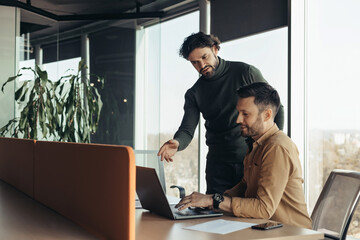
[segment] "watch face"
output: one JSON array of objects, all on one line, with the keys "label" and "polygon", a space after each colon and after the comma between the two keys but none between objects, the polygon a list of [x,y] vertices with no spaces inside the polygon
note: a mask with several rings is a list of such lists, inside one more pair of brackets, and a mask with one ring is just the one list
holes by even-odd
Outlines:
[{"label": "watch face", "polygon": [[215,193],[213,196],[213,207],[216,209],[220,208],[219,207],[219,205],[224,199],[222,195],[218,193]]},{"label": "watch face", "polygon": [[214,199],[217,201],[221,201],[221,195],[217,193],[214,195]]}]

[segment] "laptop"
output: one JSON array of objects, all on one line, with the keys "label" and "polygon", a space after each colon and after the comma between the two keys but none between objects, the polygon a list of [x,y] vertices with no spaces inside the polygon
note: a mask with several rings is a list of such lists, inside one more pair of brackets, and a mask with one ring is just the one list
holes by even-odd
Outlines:
[{"label": "laptop", "polygon": [[212,210],[199,208],[190,209],[190,208],[180,211],[174,207],[177,204],[169,204],[168,200],[162,187],[156,172],[154,168],[149,168],[137,166],[136,169],[136,191],[141,204],[143,209],[145,209],[167,218],[175,220],[182,219],[188,219],[210,217],[214,217],[224,215],[220,212],[216,212]]}]

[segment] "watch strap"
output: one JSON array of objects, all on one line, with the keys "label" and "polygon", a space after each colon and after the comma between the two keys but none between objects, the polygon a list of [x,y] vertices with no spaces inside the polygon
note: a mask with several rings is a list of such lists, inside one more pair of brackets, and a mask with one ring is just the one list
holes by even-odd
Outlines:
[{"label": "watch strap", "polygon": [[219,208],[219,204],[224,201],[224,199],[223,195],[219,194],[220,193],[215,193],[212,198],[213,198],[213,207],[214,209],[218,209]]}]

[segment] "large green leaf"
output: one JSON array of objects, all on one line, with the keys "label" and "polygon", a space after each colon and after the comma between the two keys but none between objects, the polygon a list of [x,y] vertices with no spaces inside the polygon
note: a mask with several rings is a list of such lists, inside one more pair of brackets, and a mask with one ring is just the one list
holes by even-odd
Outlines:
[{"label": "large green leaf", "polygon": [[[28,83],[28,81],[25,81],[21,87],[15,92],[15,101],[18,101],[20,97],[21,97],[20,101],[24,101],[24,100],[26,96],[26,94],[29,89],[30,88],[26,88],[26,87]],[[25,87],[25,91],[23,93],[23,91]]]},{"label": "large green leaf", "polygon": [[39,121],[40,125],[41,125],[46,122],[45,113],[44,108],[41,106],[39,106],[39,113],[38,118],[39,116]]},{"label": "large green leaf", "polygon": [[39,91],[41,84],[40,85],[41,78],[40,77],[36,77],[34,83],[34,89],[38,91],[37,92]]},{"label": "large green leaf", "polygon": [[61,83],[59,92],[60,98],[62,95],[62,93],[65,85],[63,83],[62,85]]},{"label": "large green leaf", "polygon": [[21,95],[24,88],[24,85],[22,85],[15,93],[15,101],[18,101]]},{"label": "large green leaf", "polygon": [[27,121],[26,122],[27,119],[23,117],[21,119],[20,117],[19,125],[20,129],[24,129],[26,125]]},{"label": "large green leaf", "polygon": [[31,90],[28,102],[30,103],[33,102],[36,95],[36,92],[33,90]]},{"label": "large green leaf", "polygon": [[82,116],[82,114],[80,108],[78,108],[76,112],[76,120],[79,128],[83,127],[82,126],[81,122]]},{"label": "large green leaf", "polygon": [[20,102],[24,102],[28,91],[29,89],[30,88],[26,88],[21,98],[20,97]]},{"label": "large green leaf", "polygon": [[43,137],[47,138],[48,130],[46,123],[45,123],[43,124],[42,125],[42,133]]},{"label": "large green leaf", "polygon": [[77,76],[73,75],[72,75],[69,80],[70,85],[73,86],[74,82],[75,81]]},{"label": "large green leaf", "polygon": [[17,78],[21,76],[22,76],[22,74],[18,74],[15,76],[9,77],[7,81],[2,85],[1,91],[4,92],[4,88],[6,84],[13,81]]},{"label": "large green leaf", "polygon": [[38,65],[36,65],[35,68],[36,68],[36,72],[39,77],[41,86],[44,87],[45,87],[48,81],[48,76],[47,71],[42,71]]},{"label": "large green leaf", "polygon": [[58,101],[57,100],[56,105],[57,113],[60,114],[63,112],[63,108],[64,106]]},{"label": "large green leaf", "polygon": [[[1,128],[0,129],[0,136],[5,137],[5,136],[11,129],[11,128],[15,126],[15,124],[19,121],[15,118],[13,119],[11,119],[6,125]],[[14,132],[15,134],[15,131]]]},{"label": "large green leaf", "polygon": [[74,102],[68,102],[66,105],[66,115],[71,116],[74,111]]}]

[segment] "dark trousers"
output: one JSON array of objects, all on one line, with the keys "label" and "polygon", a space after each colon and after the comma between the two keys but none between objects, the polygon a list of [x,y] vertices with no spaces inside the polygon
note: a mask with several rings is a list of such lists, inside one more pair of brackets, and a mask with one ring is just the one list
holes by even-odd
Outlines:
[{"label": "dark trousers", "polygon": [[243,176],[243,163],[227,163],[212,161],[207,160],[206,171],[206,175],[207,189],[206,193],[209,194],[219,193],[222,194],[226,190],[230,189],[238,183],[239,183]]}]

